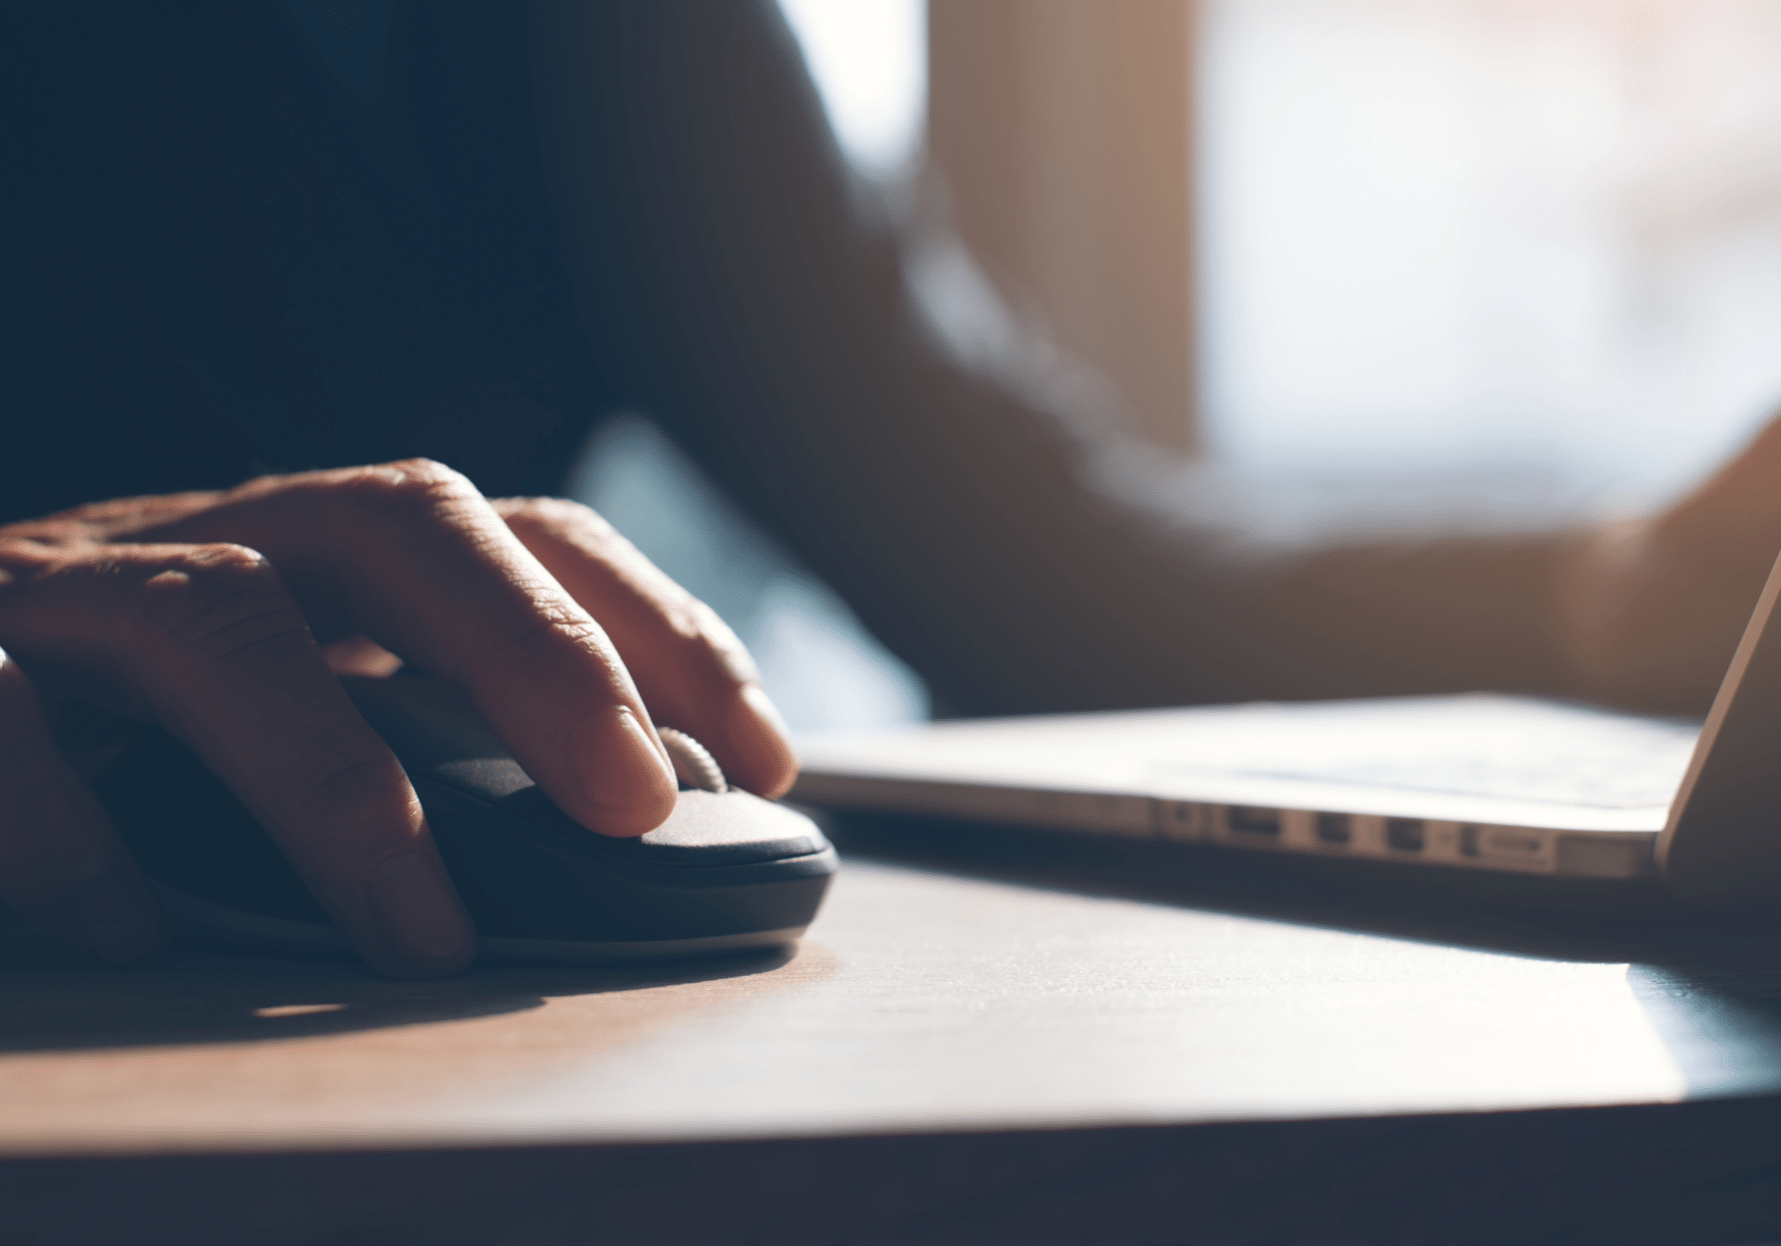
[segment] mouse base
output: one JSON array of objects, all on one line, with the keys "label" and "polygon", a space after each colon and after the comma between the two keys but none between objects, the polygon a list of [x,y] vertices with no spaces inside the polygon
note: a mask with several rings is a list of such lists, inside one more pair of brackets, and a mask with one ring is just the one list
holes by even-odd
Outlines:
[{"label": "mouse base", "polygon": [[[618,942],[554,940],[500,936],[479,938],[476,964],[612,965],[706,957],[782,948],[795,944],[807,927],[798,927],[677,939]],[[158,900],[177,930],[213,940],[222,940],[237,948],[294,953],[350,955],[353,949],[345,935],[335,927],[265,916],[225,907],[150,881]]]}]

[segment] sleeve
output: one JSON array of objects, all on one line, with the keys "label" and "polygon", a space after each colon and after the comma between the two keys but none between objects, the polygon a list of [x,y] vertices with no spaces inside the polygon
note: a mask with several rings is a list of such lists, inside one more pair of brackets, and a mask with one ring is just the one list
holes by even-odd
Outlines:
[{"label": "sleeve", "polygon": [[940,339],[912,302],[895,231],[862,209],[791,37],[770,0],[622,0],[616,3],[536,6],[532,34],[553,193],[588,329],[632,396],[738,501],[842,593],[871,628],[962,711],[986,713],[1487,688],[1555,691],[1562,682],[1545,591],[1559,535],[1452,533],[1419,539],[1330,535],[1315,519],[1262,540],[1252,522],[1258,504],[1211,469],[1161,465],[1047,377],[972,366]]}]

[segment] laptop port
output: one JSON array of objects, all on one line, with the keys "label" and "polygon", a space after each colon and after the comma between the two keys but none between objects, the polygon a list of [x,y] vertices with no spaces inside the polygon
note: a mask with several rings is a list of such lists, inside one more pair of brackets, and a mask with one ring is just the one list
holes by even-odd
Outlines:
[{"label": "laptop port", "polygon": [[1513,828],[1497,828],[1485,837],[1482,847],[1485,854],[1494,856],[1523,855],[1538,855],[1546,849],[1548,842],[1542,834],[1536,831]]},{"label": "laptop port", "polygon": [[1243,833],[1276,836],[1280,835],[1280,811],[1272,808],[1240,806],[1228,806],[1226,810],[1226,825],[1229,830]]},{"label": "laptop port", "polygon": [[1205,807],[1194,802],[1178,801],[1163,802],[1160,820],[1157,829],[1164,839],[1186,842],[1196,841],[1203,838],[1207,821]]},{"label": "laptop port", "polygon": [[1479,842],[1481,828],[1473,824],[1464,824],[1459,829],[1460,852],[1463,856],[1475,858],[1481,855]]},{"label": "laptop port", "polygon": [[1421,852],[1425,844],[1425,825],[1423,820],[1417,819],[1391,818],[1386,820],[1386,840],[1389,847],[1395,850],[1406,852]]},{"label": "laptop port", "polygon": [[1315,822],[1315,837],[1321,843],[1331,845],[1348,845],[1352,838],[1352,828],[1350,815],[1335,813],[1318,813]]}]

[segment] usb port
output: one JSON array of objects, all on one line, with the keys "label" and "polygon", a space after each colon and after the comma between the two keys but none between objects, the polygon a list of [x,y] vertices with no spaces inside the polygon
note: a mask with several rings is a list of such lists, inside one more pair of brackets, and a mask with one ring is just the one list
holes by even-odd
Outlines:
[{"label": "usb port", "polygon": [[1278,836],[1280,832],[1280,812],[1273,808],[1238,806],[1228,806],[1226,810],[1226,824],[1228,829],[1234,832]]},{"label": "usb port", "polygon": [[1332,845],[1348,845],[1352,838],[1351,815],[1335,813],[1318,813],[1315,822],[1315,836],[1319,842]]},{"label": "usb port", "polygon": [[1425,846],[1425,823],[1419,819],[1389,818],[1386,822],[1386,842],[1393,849],[1405,852],[1420,852]]}]

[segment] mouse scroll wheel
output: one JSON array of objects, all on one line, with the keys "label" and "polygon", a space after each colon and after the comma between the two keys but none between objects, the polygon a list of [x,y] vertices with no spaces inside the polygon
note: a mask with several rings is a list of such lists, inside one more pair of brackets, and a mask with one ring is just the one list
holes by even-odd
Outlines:
[{"label": "mouse scroll wheel", "polygon": [[719,793],[727,792],[727,785],[720,767],[708,750],[691,736],[672,728],[660,727],[658,733],[668,753],[681,788],[701,790]]}]

